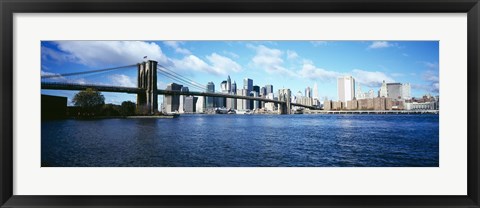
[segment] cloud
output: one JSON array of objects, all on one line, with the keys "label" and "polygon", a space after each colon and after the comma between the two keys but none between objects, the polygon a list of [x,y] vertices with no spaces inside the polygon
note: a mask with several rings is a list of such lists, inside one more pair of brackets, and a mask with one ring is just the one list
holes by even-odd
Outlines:
[{"label": "cloud", "polygon": [[302,68],[298,73],[300,77],[307,78],[314,80],[320,79],[321,80],[333,80],[342,75],[342,74],[339,73],[334,71],[330,71],[320,68],[315,67],[310,61],[304,61]]},{"label": "cloud", "polygon": [[284,74],[291,76],[297,76],[296,73],[284,67],[283,66],[284,60],[281,58],[284,53],[281,50],[269,48],[263,45],[255,46],[249,44],[247,47],[255,50],[256,54],[252,59],[251,63],[254,67],[265,70],[268,73],[273,74],[277,73]]},{"label": "cloud", "polygon": [[[74,61],[75,59],[75,57],[66,53],[62,53],[64,52],[54,50],[54,49],[43,46],[41,48],[41,55],[43,60],[49,59],[58,62],[63,62]],[[46,67],[44,66],[42,65],[42,67]]]},{"label": "cloud", "polygon": [[326,41],[310,41],[311,44],[316,47],[321,46],[327,45],[328,42]]},{"label": "cloud", "polygon": [[110,75],[109,78],[114,86],[132,87],[136,87],[137,86],[137,82],[135,79],[123,74],[113,74],[115,75]]},{"label": "cloud", "polygon": [[92,67],[105,66],[119,66],[135,64],[144,61],[142,57],[147,56],[149,60],[155,60],[162,64],[167,64],[169,61],[167,57],[163,53],[159,45],[142,41],[58,41],[56,42],[58,49],[67,54],[68,59],[81,64]]},{"label": "cloud", "polygon": [[375,41],[371,43],[367,48],[368,49],[375,49],[386,48],[395,46],[399,46],[395,43],[390,43],[386,41]]},{"label": "cloud", "polygon": [[175,50],[175,52],[181,54],[188,55],[192,54],[189,50],[181,47],[179,47],[185,43],[181,41],[164,41],[163,43],[168,46]]},{"label": "cloud", "polygon": [[388,83],[391,82],[395,82],[395,80],[382,72],[376,71],[367,71],[359,69],[355,69],[353,70],[352,71],[352,75],[355,79],[355,81],[365,86],[372,87],[377,87],[381,86],[382,82],[384,81]]},{"label": "cloud", "polygon": [[187,71],[192,70],[205,72],[217,75],[225,75],[231,72],[238,72],[242,70],[242,67],[237,63],[231,59],[227,57],[214,53],[213,53],[205,58],[208,62],[208,63],[198,57],[194,55],[190,55],[186,56],[182,59],[172,59],[175,68]]},{"label": "cloud", "polygon": [[291,60],[294,59],[298,58],[299,57],[297,53],[294,51],[287,50],[287,59]]},{"label": "cloud", "polygon": [[227,51],[223,51],[223,53],[231,57],[231,58],[235,58],[235,59],[239,58],[239,55],[235,53]]}]

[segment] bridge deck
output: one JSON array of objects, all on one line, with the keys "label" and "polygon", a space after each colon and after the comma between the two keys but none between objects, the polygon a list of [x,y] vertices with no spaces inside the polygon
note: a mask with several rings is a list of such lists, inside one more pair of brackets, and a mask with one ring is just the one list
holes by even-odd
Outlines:
[{"label": "bridge deck", "polygon": [[[144,89],[133,87],[106,86],[98,85],[78,84],[68,83],[41,82],[41,89],[52,90],[85,90],[89,88],[104,92],[111,92],[124,93],[135,94],[139,93],[144,92]],[[190,91],[186,92],[178,91],[166,90],[158,89],[156,93],[163,95],[190,95],[194,96],[217,97],[230,98],[252,100],[283,104],[287,103],[284,101],[272,100],[267,98],[255,97],[236,95],[217,93],[202,92]],[[314,107],[295,103],[291,103],[292,106],[296,106],[313,109],[317,109]]]}]

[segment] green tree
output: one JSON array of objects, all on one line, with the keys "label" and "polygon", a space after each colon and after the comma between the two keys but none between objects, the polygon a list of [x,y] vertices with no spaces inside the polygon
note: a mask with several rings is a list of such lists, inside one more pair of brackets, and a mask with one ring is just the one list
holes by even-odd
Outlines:
[{"label": "green tree", "polygon": [[136,104],[133,102],[129,101],[125,101],[121,103],[120,114],[123,116],[127,116],[134,115],[135,113],[136,108]]},{"label": "green tree", "polygon": [[102,107],[105,103],[105,99],[103,95],[99,92],[89,88],[88,89],[78,92],[73,98],[72,102],[73,102],[75,106],[81,107],[82,111],[88,115],[94,115],[100,111]]}]

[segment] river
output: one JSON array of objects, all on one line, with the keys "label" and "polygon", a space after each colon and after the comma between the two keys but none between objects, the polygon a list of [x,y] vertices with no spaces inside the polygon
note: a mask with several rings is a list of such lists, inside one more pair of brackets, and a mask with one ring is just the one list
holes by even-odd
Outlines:
[{"label": "river", "polygon": [[103,119],[81,120],[70,119],[64,120],[42,121],[41,128],[41,159],[43,167],[439,167],[439,115],[426,114],[406,115],[349,115],[185,115],[172,119]]}]

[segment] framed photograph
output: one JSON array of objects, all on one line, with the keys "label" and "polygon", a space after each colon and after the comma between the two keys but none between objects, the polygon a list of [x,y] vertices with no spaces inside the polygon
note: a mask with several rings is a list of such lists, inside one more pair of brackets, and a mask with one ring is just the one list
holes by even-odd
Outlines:
[{"label": "framed photograph", "polygon": [[478,82],[479,78],[479,0],[385,1],[291,1],[269,0],[252,2],[236,1],[101,1],[40,1],[1,1],[2,20],[0,105],[1,122],[0,207],[252,207],[438,207],[479,207]]}]

